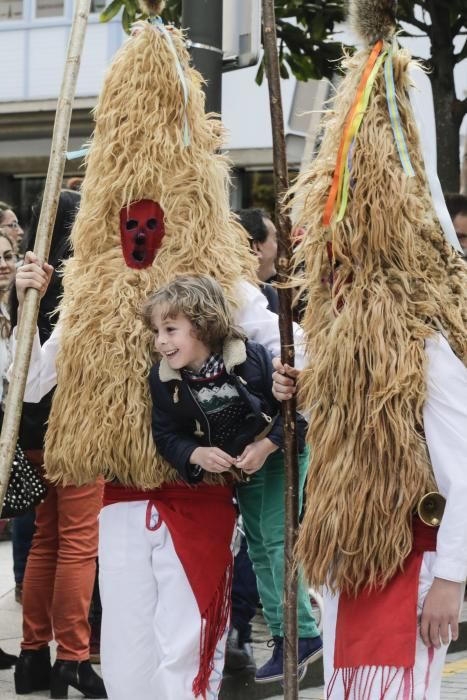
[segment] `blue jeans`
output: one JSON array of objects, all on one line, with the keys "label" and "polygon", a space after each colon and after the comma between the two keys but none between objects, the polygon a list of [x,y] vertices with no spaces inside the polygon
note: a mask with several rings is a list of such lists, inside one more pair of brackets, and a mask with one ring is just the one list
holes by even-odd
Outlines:
[{"label": "blue jeans", "polygon": [[256,579],[248,553],[247,548],[246,540],[242,535],[242,540],[240,550],[236,556],[234,562],[234,568],[232,590],[232,608],[231,623],[238,631],[240,645],[246,642],[251,642],[251,621],[255,614],[259,598],[257,588]]},{"label": "blue jeans", "polygon": [[34,511],[18,516],[11,521],[12,542],[13,556],[13,567],[15,580],[16,584],[22,584],[27,560],[31,546],[35,528],[35,512]]}]

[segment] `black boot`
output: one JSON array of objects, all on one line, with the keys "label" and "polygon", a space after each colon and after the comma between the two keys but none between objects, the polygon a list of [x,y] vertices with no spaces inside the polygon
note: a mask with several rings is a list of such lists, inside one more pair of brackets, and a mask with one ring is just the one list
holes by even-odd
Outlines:
[{"label": "black boot", "polygon": [[51,667],[49,646],[36,650],[22,650],[16,664],[14,676],[16,694],[29,694],[37,691],[48,690],[50,687],[50,675]]},{"label": "black boot", "polygon": [[51,698],[56,699],[68,698],[68,687],[71,686],[81,692],[86,698],[99,699],[108,697],[105,688],[103,680],[93,669],[89,660],[79,662],[75,661],[61,660],[57,659],[51,671],[50,682]]},{"label": "black boot", "polygon": [[240,639],[238,630],[234,627],[231,627],[229,631],[226,644],[225,667],[225,671],[232,673],[243,670],[247,668],[251,669],[255,669],[255,665],[250,642],[244,642]]},{"label": "black boot", "polygon": [[7,653],[0,649],[0,669],[3,670],[8,669],[15,665],[18,660],[17,656]]}]

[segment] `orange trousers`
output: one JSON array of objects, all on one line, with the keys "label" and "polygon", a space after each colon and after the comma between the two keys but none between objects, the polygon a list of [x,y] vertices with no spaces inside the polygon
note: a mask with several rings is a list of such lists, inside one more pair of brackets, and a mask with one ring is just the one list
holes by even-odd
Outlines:
[{"label": "orange trousers", "polygon": [[54,637],[57,644],[57,659],[82,661],[89,658],[89,643],[90,631],[88,616],[95,576],[98,541],[98,515],[102,505],[103,481],[81,487],[48,485],[48,492],[45,501],[36,508],[36,530],[27,563],[23,585],[23,636],[22,649],[37,649],[47,645]]}]

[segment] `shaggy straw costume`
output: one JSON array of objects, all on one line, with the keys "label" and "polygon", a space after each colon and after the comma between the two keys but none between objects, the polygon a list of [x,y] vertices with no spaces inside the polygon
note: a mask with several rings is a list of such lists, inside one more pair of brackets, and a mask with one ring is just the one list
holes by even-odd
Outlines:
[{"label": "shaggy straw costume", "polygon": [[[346,73],[325,119],[325,133],[318,156],[293,190],[301,205],[301,223],[308,231],[298,252],[298,263],[304,263],[308,301],[304,321],[310,365],[301,375],[301,400],[311,411],[308,439],[312,447],[307,490],[307,508],[298,544],[298,555],[310,584],[355,596],[367,583],[373,589],[390,583],[412,550],[412,515],[422,495],[436,489],[424,436],[422,411],[425,403],[427,360],[424,342],[441,330],[462,363],[467,364],[467,268],[445,239],[434,210],[418,142],[418,134],[408,94],[410,55],[391,43],[393,3],[353,2],[355,29],[370,45],[344,61]],[[378,71],[369,103],[351,152],[351,176],[346,213],[339,223],[334,212],[329,226],[322,224],[341,137],[374,41],[383,38],[383,50],[393,48],[393,72],[400,118],[415,176],[407,177],[402,167],[389,117],[383,68]],[[368,698],[361,686],[355,697]]]},{"label": "shaggy straw costume", "polygon": [[[411,549],[411,515],[419,500],[432,487],[432,475],[421,426],[421,413],[425,398],[425,339],[442,327],[455,353],[467,363],[467,277],[465,264],[446,242],[432,206],[418,145],[418,137],[407,92],[410,56],[400,48],[394,54],[394,69],[400,113],[416,177],[408,180],[402,171],[389,120],[382,72],[379,76],[355,144],[352,159],[353,186],[344,220],[330,229],[321,223],[334,167],[339,138],[369,50],[363,49],[343,63],[347,71],[325,121],[326,131],[318,157],[295,188],[303,203],[302,220],[308,230],[298,254],[305,261],[308,301],[304,322],[311,365],[302,374],[301,392],[304,405],[313,407],[308,438],[313,447],[308,486],[308,514],[301,532],[299,551],[308,580],[316,587],[328,582],[337,590],[357,591],[364,583],[385,583],[393,576]],[[326,283],[332,273],[325,243],[332,241],[339,266],[334,275],[333,295]]]},{"label": "shaggy straw costume", "polygon": [[[219,279],[229,300],[235,305],[233,286],[242,277],[254,279],[255,261],[242,228],[233,221],[229,213],[227,160],[218,153],[223,137],[219,120],[205,116],[201,77],[189,64],[181,33],[173,28],[171,33],[189,90],[186,111],[190,142],[186,147],[183,140],[185,109],[182,88],[168,39],[155,27],[148,24],[122,47],[108,72],[96,111],[96,127],[88,157],[81,206],[72,235],[75,256],[67,263],[64,278],[64,296],[59,315],[63,330],[58,361],[58,385],[47,432],[45,459],[49,479],[82,485],[101,475],[118,478],[121,483],[147,489],[176,478],[176,472],[156,454],[150,428],[150,403],[147,379],[151,365],[152,334],[137,317],[146,296],[178,274],[192,273],[209,274]],[[131,202],[147,198],[159,202],[165,214],[165,238],[152,266],[143,270],[128,269],[122,256],[119,225],[120,210]]]}]

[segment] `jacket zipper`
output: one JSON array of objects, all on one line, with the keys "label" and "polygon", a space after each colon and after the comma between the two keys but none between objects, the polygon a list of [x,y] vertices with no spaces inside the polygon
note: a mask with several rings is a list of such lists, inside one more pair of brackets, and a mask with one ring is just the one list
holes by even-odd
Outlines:
[{"label": "jacket zipper", "polygon": [[247,392],[245,389],[246,384],[242,378],[238,375],[232,374],[234,378],[237,390],[238,390],[240,398],[243,398],[248,404],[250,408],[256,416],[260,415],[265,419],[266,423],[271,424],[274,418],[263,411],[257,414],[253,405],[252,404]]},{"label": "jacket zipper", "polygon": [[190,394],[193,400],[199,409],[205,421],[207,427],[208,441],[210,446],[212,446],[211,438],[211,434],[209,422],[207,417],[201,406],[195,396],[190,386],[187,381],[187,386]]}]

